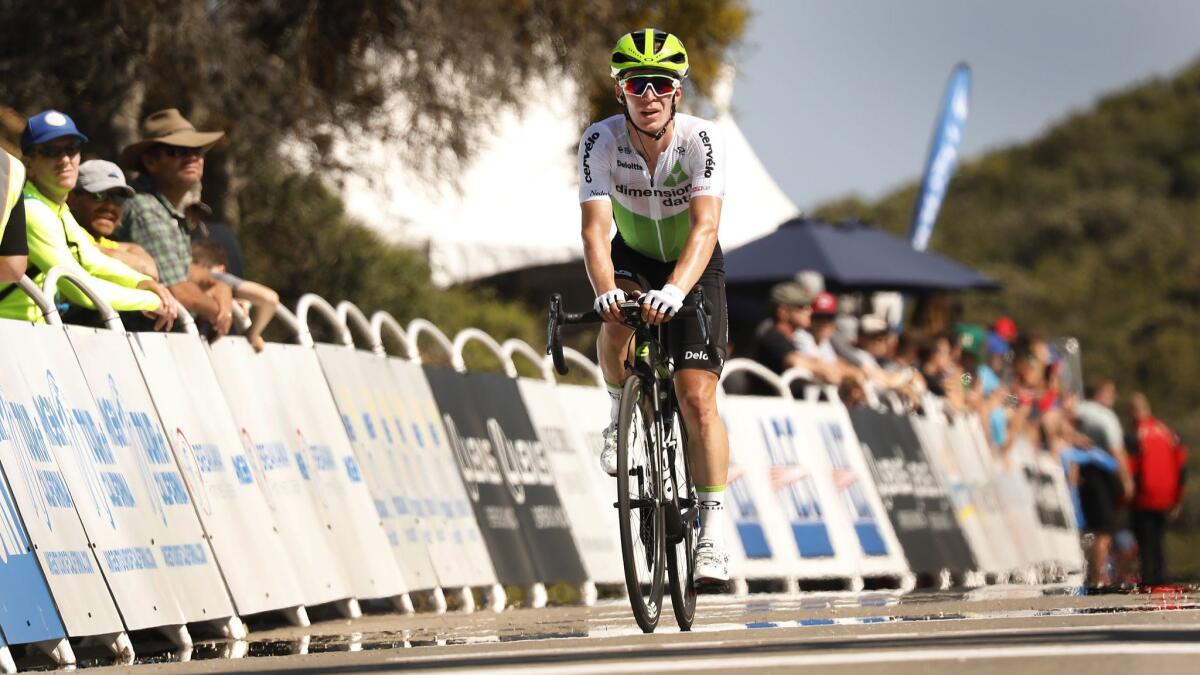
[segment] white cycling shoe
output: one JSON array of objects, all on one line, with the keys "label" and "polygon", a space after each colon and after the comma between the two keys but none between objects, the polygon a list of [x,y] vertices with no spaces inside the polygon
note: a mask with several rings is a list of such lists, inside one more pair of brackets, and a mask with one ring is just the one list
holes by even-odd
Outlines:
[{"label": "white cycling shoe", "polygon": [[728,556],[721,545],[710,539],[702,539],[697,542],[695,554],[694,579],[698,585],[718,585],[729,581]]},{"label": "white cycling shoe", "polygon": [[615,477],[618,471],[617,462],[617,454],[618,434],[617,423],[613,422],[602,431],[602,447],[600,455],[600,464],[603,471],[609,475]]}]

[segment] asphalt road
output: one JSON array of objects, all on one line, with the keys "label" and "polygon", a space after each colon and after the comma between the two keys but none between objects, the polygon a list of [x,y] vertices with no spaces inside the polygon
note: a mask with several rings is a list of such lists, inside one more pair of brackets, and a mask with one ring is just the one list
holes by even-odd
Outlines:
[{"label": "asphalt road", "polygon": [[899,596],[887,593],[724,596],[702,597],[695,631],[682,634],[665,620],[655,635],[643,635],[634,624],[624,600],[603,601],[594,607],[560,607],[435,615],[369,614],[358,620],[328,619],[302,629],[259,621],[246,642],[199,641],[188,662],[178,662],[179,654],[155,650],[154,636],[134,635],[135,645],[146,662],[124,667],[100,667],[107,657],[100,652],[79,652],[86,672],[122,674],[272,672],[337,673],[431,672],[446,673],[627,673],[716,671],[831,672],[846,674],[1037,673],[1106,674],[1200,672],[1200,598],[1195,593],[1078,595],[1061,588],[1007,587],[966,592],[920,593]]}]

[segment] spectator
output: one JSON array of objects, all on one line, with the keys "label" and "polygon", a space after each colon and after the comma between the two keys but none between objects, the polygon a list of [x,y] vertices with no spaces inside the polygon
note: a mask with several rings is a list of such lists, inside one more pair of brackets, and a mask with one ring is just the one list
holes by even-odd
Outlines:
[{"label": "spectator", "polygon": [[807,327],[811,321],[811,305],[814,295],[797,282],[787,281],[776,285],[770,290],[771,316],[766,330],[759,334],[756,341],[754,359],[778,374],[793,368],[803,368],[814,374],[827,374],[827,369],[819,361],[805,356],[797,350],[793,341],[796,332]]},{"label": "spectator", "polygon": [[76,221],[80,223],[100,251],[124,263],[133,269],[157,281],[159,277],[157,267],[152,257],[141,247],[136,244],[125,242],[117,242],[109,239],[120,223],[124,210],[124,203],[136,193],[127,184],[123,173],[116,164],[103,160],[89,160],[80,165],[77,187],[68,194],[67,203]]},{"label": "spectator", "polygon": [[[155,319],[155,329],[169,329],[175,317],[175,304],[170,292],[155,281],[100,252],[66,206],[67,196],[77,183],[81,146],[87,139],[68,116],[55,110],[47,110],[30,118],[20,139],[28,178],[23,188],[29,256],[29,269],[35,283],[40,286],[48,270],[61,266],[87,279],[91,287],[118,311],[143,311]],[[44,320],[41,311],[30,298],[11,285],[0,291],[0,317],[38,322]],[[63,283],[60,290],[69,303],[77,307],[96,309],[92,301],[72,284]]]},{"label": "spectator", "polygon": [[998,335],[992,333],[987,336],[984,347],[987,360],[977,368],[974,386],[978,388],[981,402],[980,408],[981,418],[986,420],[988,432],[994,448],[999,449],[1007,448],[1008,442],[1008,402],[1010,394],[1001,377],[1005,367],[1005,359],[1009,353],[1008,344]]},{"label": "spectator", "polygon": [[1174,432],[1162,422],[1153,416],[1148,400],[1142,393],[1135,393],[1130,400],[1130,414],[1136,429],[1136,442],[1130,449],[1131,471],[1135,484],[1135,489],[1131,519],[1140,554],[1141,580],[1144,585],[1164,584],[1167,579],[1164,549],[1166,522],[1177,519],[1181,510],[1185,483],[1187,450]]},{"label": "spectator", "polygon": [[1112,457],[1116,465],[1116,475],[1081,476],[1080,497],[1088,529],[1094,536],[1090,559],[1089,579],[1095,585],[1108,585],[1111,581],[1107,567],[1112,552],[1113,536],[1117,527],[1118,506],[1122,498],[1131,498],[1134,492],[1120,422],[1112,409],[1117,397],[1116,385],[1110,378],[1088,386],[1086,394],[1089,400],[1078,403],[1075,408],[1079,430],[1089,438],[1093,444]]},{"label": "spectator", "polygon": [[837,300],[831,293],[823,292],[815,297],[812,304],[810,327],[798,330],[792,338],[797,350],[804,356],[820,364],[820,369],[812,372],[827,383],[837,385],[847,378],[852,379],[862,385],[866,379],[861,370],[839,359],[832,344],[831,339],[836,328],[835,321],[837,310]]},{"label": "spectator", "polygon": [[26,222],[22,191],[25,175],[24,167],[18,159],[0,149],[0,284],[14,284],[26,271],[28,248],[26,238]]},{"label": "spectator", "polygon": [[921,345],[918,350],[921,372],[929,391],[937,396],[945,398],[948,405],[960,411],[965,409],[964,393],[962,383],[962,372],[954,357],[957,341],[956,337],[951,333],[942,332],[936,335]]},{"label": "spectator", "polygon": [[869,314],[861,317],[858,323],[857,336],[852,355],[847,360],[863,372],[871,384],[878,388],[896,391],[906,399],[910,405],[915,406],[920,402],[916,390],[912,385],[912,372],[903,370],[894,371],[887,368],[893,363],[892,354],[893,344],[891,332],[885,319],[880,316]]},{"label": "spectator", "polygon": [[1102,449],[1114,456],[1118,462],[1123,493],[1125,498],[1132,498],[1134,494],[1134,486],[1129,467],[1121,423],[1113,409],[1117,398],[1116,384],[1112,379],[1104,378],[1086,388],[1085,393],[1088,400],[1078,403],[1075,408],[1081,431],[1086,434]]},{"label": "spectator", "polygon": [[901,333],[895,340],[895,344],[890,362],[883,366],[888,372],[900,374],[909,381],[909,386],[918,398],[927,392],[928,388],[919,369],[919,344],[911,333]]},{"label": "spectator", "polygon": [[278,295],[274,290],[256,282],[248,281],[227,272],[225,252],[217,243],[207,240],[197,240],[192,242],[192,250],[193,264],[208,272],[213,278],[230,286],[236,299],[247,301],[254,308],[252,325],[246,335],[247,339],[257,352],[261,352],[265,346],[261,336],[262,332],[272,319],[279,301]]},{"label": "spectator", "polygon": [[211,327],[214,339],[227,334],[232,322],[232,289],[226,284],[214,281],[206,290],[190,278],[191,248],[184,201],[187,194],[202,180],[204,165],[204,153],[224,136],[224,132],[199,132],[174,108],[150,114],[142,123],[142,139],[124,149],[121,154],[121,165],[143,172],[133,184],[139,193],[129,202],[120,229],[121,234],[144,247],[156,261],[162,283],[168,286],[184,306]]}]

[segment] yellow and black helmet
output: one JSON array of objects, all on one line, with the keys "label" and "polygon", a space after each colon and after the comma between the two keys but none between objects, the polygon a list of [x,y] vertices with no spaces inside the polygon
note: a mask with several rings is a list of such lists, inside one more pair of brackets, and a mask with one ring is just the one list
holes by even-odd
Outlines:
[{"label": "yellow and black helmet", "polygon": [[687,77],[689,67],[687,53],[682,42],[672,34],[652,28],[647,28],[631,32],[621,37],[612,50],[610,66],[612,76],[619,80],[626,72],[636,69],[655,69],[664,71],[681,79]]}]

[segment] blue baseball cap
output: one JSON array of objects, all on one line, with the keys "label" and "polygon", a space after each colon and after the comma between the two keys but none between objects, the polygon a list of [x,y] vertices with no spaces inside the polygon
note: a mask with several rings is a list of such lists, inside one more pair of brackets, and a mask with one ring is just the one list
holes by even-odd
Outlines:
[{"label": "blue baseball cap", "polygon": [[989,356],[1008,353],[1009,349],[1009,344],[1001,336],[994,332],[989,332],[986,341],[986,351]]},{"label": "blue baseball cap", "polygon": [[27,153],[33,146],[43,144],[62,137],[71,136],[79,138],[81,142],[87,142],[88,138],[78,130],[73,120],[65,114],[59,111],[51,109],[41,112],[29,118],[20,140],[22,152]]}]

